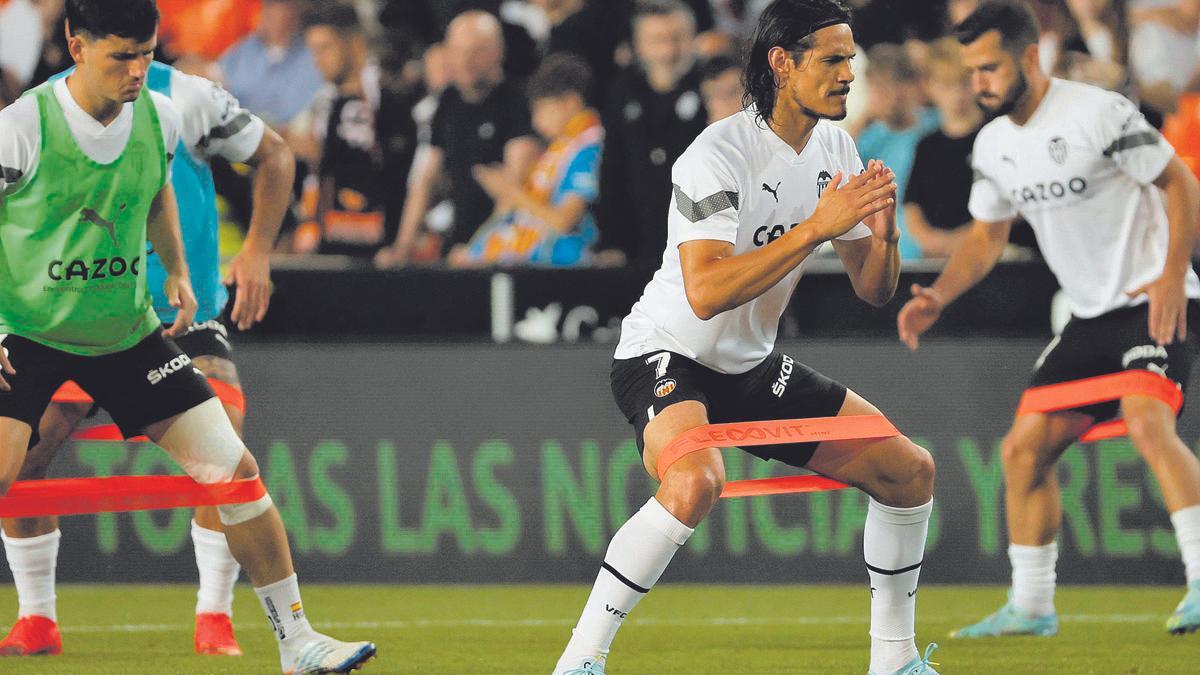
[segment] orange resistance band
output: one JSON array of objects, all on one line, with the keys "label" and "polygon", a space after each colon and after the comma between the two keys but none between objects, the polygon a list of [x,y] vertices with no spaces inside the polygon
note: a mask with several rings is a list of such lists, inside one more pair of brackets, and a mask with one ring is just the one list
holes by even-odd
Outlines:
[{"label": "orange resistance band", "polygon": [[122,476],[116,477],[37,480],[16,482],[0,500],[0,517],[11,518],[165,509],[253,502],[263,497],[267,492],[260,478],[243,479],[220,484],[202,485],[185,476]]},{"label": "orange resistance band", "polygon": [[[670,466],[687,454],[713,447],[743,447],[814,442],[884,438],[899,436],[899,432],[885,417],[878,415],[852,416],[728,423],[705,425],[688,430],[676,438],[663,449],[656,463],[660,481]],[[761,495],[823,491],[846,488],[846,484],[817,474],[732,481],[727,482],[721,496],[727,498]]]},{"label": "orange resistance band", "polygon": [[[1025,391],[1018,406],[1017,414],[1047,413],[1116,400],[1129,395],[1143,395],[1163,401],[1177,413],[1183,405],[1184,395],[1176,383],[1159,374],[1144,370],[1131,370],[1118,373],[1032,388]],[[1123,420],[1117,419],[1101,423],[1088,430],[1080,439],[1085,443],[1124,436],[1129,432]]]}]

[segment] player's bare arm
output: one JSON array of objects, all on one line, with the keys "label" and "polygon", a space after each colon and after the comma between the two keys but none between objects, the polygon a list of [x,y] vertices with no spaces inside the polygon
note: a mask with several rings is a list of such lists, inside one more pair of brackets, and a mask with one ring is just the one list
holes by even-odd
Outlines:
[{"label": "player's bare arm", "polygon": [[1167,166],[1153,184],[1164,190],[1169,231],[1168,250],[1162,274],[1158,279],[1128,293],[1133,297],[1147,295],[1149,299],[1148,331],[1151,337],[1159,345],[1172,344],[1176,339],[1183,340],[1187,334],[1187,297],[1185,287],[1186,276],[1191,267],[1191,252],[1196,240],[1197,221],[1200,216],[1200,185],[1185,164],[1177,157],[1172,157]]},{"label": "player's bare arm", "polygon": [[231,316],[240,330],[247,330],[265,317],[270,302],[270,253],[278,236],[290,200],[295,174],[295,158],[285,141],[274,131],[267,127],[255,152],[247,162],[256,168],[253,187],[253,204],[248,232],[241,251],[231,262],[224,284],[236,284],[237,292]]},{"label": "player's bare arm", "polygon": [[[876,307],[881,307],[893,298],[898,283],[900,268],[899,241],[900,235],[896,222],[896,203],[867,217],[864,222],[871,230],[872,236],[850,241],[834,240],[833,245],[847,271],[857,296],[864,301]],[[889,172],[879,160],[870,160],[866,173]]]},{"label": "player's bare arm", "polygon": [[198,304],[191,286],[188,267],[185,259],[176,200],[172,186],[168,182],[158,193],[152,203],[147,224],[147,237],[167,273],[164,289],[171,306],[179,310],[177,317],[173,325],[165,330],[165,335],[172,338],[181,336],[191,324],[198,308]]},{"label": "player's bare arm", "polygon": [[755,299],[776,285],[822,243],[844,234],[864,219],[895,204],[894,174],[876,171],[863,173],[844,182],[842,172],[836,173],[820,199],[812,216],[769,245],[738,255],[733,255],[734,245],[727,242],[711,240],[685,242],[678,247],[688,301],[698,318],[706,320]]},{"label": "player's bare arm", "polygon": [[919,347],[919,337],[934,324],[944,308],[984,278],[993,268],[1002,254],[1007,243],[1012,223],[1010,219],[998,222],[973,221],[962,243],[951,256],[942,272],[931,287],[923,287],[914,283],[911,289],[913,296],[900,311],[897,322],[900,339],[913,351]]}]

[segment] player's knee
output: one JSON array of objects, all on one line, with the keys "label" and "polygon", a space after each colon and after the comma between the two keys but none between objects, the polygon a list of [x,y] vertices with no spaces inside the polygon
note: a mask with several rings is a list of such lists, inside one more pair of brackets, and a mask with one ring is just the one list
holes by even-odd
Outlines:
[{"label": "player's knee", "polygon": [[1044,472],[1050,465],[1043,461],[1036,445],[1022,440],[1010,434],[1004,438],[1001,444],[1001,458],[1004,471],[1010,478],[1014,476],[1035,476]]},{"label": "player's knee", "polygon": [[922,504],[932,496],[936,467],[932,456],[928,451],[905,438],[901,438],[902,444],[889,454],[887,461],[879,466],[873,480],[868,482],[865,487],[877,500],[890,505],[897,505],[915,501]]},{"label": "player's knee", "polygon": [[911,491],[925,495],[932,495],[936,474],[936,465],[931,453],[923,447],[911,443],[909,465],[910,477],[908,483]]},{"label": "player's knee", "polygon": [[[184,413],[156,440],[195,481],[206,484],[226,482],[238,477],[251,477],[257,474],[257,466],[233,428],[219,401],[214,397]],[[243,475],[245,470],[253,470],[251,474]]]},{"label": "player's knee", "polygon": [[1168,451],[1174,446],[1171,442],[1176,434],[1173,425],[1158,415],[1150,414],[1135,413],[1125,415],[1125,421],[1130,439],[1138,450],[1145,456],[1149,458]]},{"label": "player's knee", "polygon": [[690,461],[683,466],[679,466],[670,471],[666,480],[667,489],[677,498],[692,504],[712,504],[718,499],[725,486],[725,475],[723,463],[719,461]]}]

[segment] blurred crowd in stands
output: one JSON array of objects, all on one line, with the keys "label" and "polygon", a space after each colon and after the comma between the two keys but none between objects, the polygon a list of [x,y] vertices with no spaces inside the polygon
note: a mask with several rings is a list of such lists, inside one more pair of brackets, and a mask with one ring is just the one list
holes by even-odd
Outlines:
[{"label": "blurred crowd in stands", "polygon": [[[665,243],[671,164],[706,125],[743,110],[740,59],[764,0],[157,0],[162,14],[158,59],[219,82],[287,139],[303,166],[279,251],[298,255],[345,254],[381,268],[441,264],[457,268],[524,265],[657,266]],[[855,136],[864,159],[879,158],[896,171],[901,191],[902,255],[907,259],[947,256],[968,220],[969,160],[974,135],[983,122],[950,29],[974,9],[978,0],[846,0],[855,10],[854,32],[860,47],[845,128]],[[1200,0],[1028,0],[1043,24],[1040,55],[1047,72],[1122,92],[1137,101],[1153,124],[1163,125],[1189,91],[1200,90]],[[64,46],[62,0],[0,0],[0,105],[72,64]],[[237,222],[249,214],[250,188],[245,166],[215,166],[226,221]],[[1020,245],[1033,238],[1017,229]]]}]

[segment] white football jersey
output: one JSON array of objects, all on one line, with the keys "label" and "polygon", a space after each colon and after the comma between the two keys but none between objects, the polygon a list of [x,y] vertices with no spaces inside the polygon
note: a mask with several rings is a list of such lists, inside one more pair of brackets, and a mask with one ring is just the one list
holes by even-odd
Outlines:
[{"label": "white football jersey", "polygon": [[[1169,241],[1168,223],[1162,196],[1154,184],[1175,152],[1126,97],[1090,85],[1053,78],[1045,97],[1029,121],[1020,127],[1004,115],[983,126],[975,141],[972,162],[976,174],[968,205],[973,218],[994,223],[1021,215],[1032,225],[1042,254],[1065,292],[1075,317],[1091,318],[1148,300],[1145,296],[1132,299],[1126,294],[1162,275]],[[1190,270],[1185,283],[1188,298],[1200,298],[1200,281]]]},{"label": "white football jersey", "polygon": [[[767,245],[813,214],[820,194],[838,170],[845,178],[862,172],[863,166],[850,135],[827,121],[819,121],[803,151],[798,154],[763,122],[757,122],[752,108],[708,126],[672,166],[673,195],[668,213],[668,238],[662,264],[625,320],[615,358],[634,358],[653,351],[669,350],[687,357],[721,373],[736,374],[746,372],[762,362],[773,351],[779,321],[803,272],[803,263],[760,297],[704,322],[695,315],[686,297],[678,246],[693,240],[717,240],[732,243],[736,255]],[[870,229],[861,222],[840,238],[851,241],[872,235]]]}]

